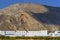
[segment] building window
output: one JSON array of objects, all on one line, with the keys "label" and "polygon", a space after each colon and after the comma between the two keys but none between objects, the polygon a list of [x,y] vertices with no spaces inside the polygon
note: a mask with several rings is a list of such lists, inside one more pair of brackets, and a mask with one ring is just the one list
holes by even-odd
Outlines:
[{"label": "building window", "polygon": [[60,33],[59,31],[58,33]]}]

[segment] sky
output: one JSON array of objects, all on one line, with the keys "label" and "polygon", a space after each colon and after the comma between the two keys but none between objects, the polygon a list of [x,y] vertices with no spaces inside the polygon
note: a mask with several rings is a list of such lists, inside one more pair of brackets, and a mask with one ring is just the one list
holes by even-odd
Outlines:
[{"label": "sky", "polygon": [[56,7],[60,7],[60,0],[0,0],[0,9],[4,8],[13,4],[19,3],[30,2],[40,4],[52,6]]}]

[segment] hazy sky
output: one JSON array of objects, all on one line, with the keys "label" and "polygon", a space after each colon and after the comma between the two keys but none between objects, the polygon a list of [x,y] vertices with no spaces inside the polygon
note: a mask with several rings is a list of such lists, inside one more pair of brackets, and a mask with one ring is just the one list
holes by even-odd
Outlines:
[{"label": "hazy sky", "polygon": [[7,6],[17,3],[28,2],[36,3],[39,4],[43,4],[47,5],[52,6],[60,7],[60,0],[0,0],[0,9],[1,9]]}]

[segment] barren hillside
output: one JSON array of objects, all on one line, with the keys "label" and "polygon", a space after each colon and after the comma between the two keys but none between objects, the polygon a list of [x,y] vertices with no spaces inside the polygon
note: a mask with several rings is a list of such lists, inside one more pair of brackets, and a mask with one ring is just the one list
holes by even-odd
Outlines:
[{"label": "barren hillside", "polygon": [[30,3],[25,3],[21,4],[15,4],[5,8],[1,10],[0,11],[0,30],[22,30],[29,31],[33,31],[46,30],[46,29],[52,32],[56,30],[59,30],[60,28],[60,8],[47,6],[43,5],[41,5]]}]

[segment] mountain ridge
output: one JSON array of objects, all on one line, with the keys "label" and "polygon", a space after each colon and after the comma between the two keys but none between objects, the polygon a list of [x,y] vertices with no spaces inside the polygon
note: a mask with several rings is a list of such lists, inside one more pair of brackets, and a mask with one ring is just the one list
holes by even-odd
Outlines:
[{"label": "mountain ridge", "polygon": [[[46,30],[48,30],[52,32],[56,30],[59,30],[60,28],[60,17],[59,19],[60,15],[60,8],[47,6],[43,5],[40,5],[32,3],[26,3],[22,4],[16,4],[5,8],[1,10],[0,9],[0,13],[3,13],[1,14],[0,15],[0,19],[2,20],[0,20],[2,24],[0,26],[0,30],[5,30],[3,29],[8,30],[20,30],[33,31]],[[7,27],[4,27],[5,25]],[[2,26],[3,24],[4,26]],[[3,22],[3,20],[4,20],[4,21]],[[8,25],[7,26],[7,24],[8,24]]]}]

